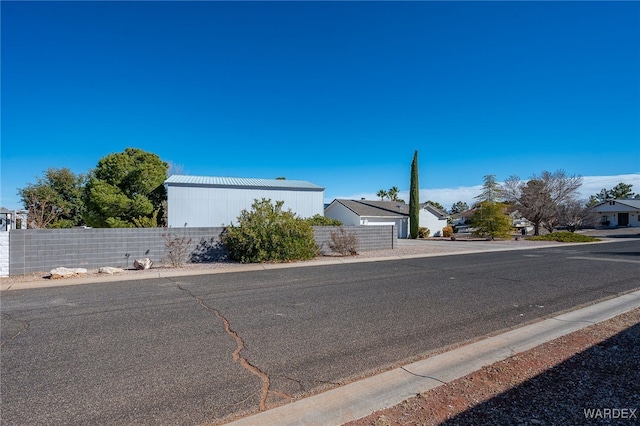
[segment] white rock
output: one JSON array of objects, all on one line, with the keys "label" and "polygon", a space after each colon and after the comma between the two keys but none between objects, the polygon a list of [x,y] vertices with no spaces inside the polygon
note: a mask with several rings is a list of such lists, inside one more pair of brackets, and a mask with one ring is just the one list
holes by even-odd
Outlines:
[{"label": "white rock", "polygon": [[134,264],[133,264],[135,269],[140,270],[145,270],[151,268],[151,267],[153,263],[149,258],[142,258],[140,259],[135,259]]},{"label": "white rock", "polygon": [[120,268],[112,267],[101,267],[98,269],[98,273],[103,274],[107,274],[111,275],[111,274],[124,272],[124,270]]},{"label": "white rock", "polygon": [[51,270],[50,273],[51,274],[50,279],[57,279],[68,278],[77,276],[81,274],[86,274],[87,270],[84,268],[71,268],[59,267]]}]

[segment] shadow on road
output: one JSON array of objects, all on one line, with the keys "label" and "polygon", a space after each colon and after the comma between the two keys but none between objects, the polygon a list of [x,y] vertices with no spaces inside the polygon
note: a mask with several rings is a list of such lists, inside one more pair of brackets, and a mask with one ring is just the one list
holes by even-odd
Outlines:
[{"label": "shadow on road", "polygon": [[547,425],[570,424],[638,424],[640,417],[640,357],[638,345],[640,341],[640,323],[602,342],[593,346],[535,377],[442,423],[446,425],[462,425],[501,424],[495,419],[509,419],[509,424],[542,424]]}]

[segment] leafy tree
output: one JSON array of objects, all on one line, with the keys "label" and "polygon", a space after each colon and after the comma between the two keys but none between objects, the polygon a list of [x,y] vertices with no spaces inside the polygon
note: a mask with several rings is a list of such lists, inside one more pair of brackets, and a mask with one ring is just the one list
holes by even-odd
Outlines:
[{"label": "leafy tree", "polygon": [[474,235],[492,238],[509,238],[512,230],[512,220],[505,212],[506,204],[488,201],[482,201],[471,219],[475,228]]},{"label": "leafy tree", "polygon": [[380,189],[376,194],[376,196],[380,197],[382,202],[383,200],[384,202],[384,198],[389,196],[386,190]]},{"label": "leafy tree", "polygon": [[439,203],[431,200],[429,200],[425,203],[430,204],[442,212],[445,213],[447,212],[446,208]]},{"label": "leafy tree", "polygon": [[410,231],[410,237],[414,239],[418,238],[419,232],[419,213],[420,209],[419,196],[418,162],[418,151],[415,150],[411,167],[409,211]]},{"label": "leafy tree", "polygon": [[274,206],[269,199],[262,199],[261,201],[255,200],[250,211],[243,210],[238,218],[239,226],[230,226],[222,237],[222,241],[225,245],[231,257],[243,263],[253,263],[271,261],[281,261],[304,260],[314,258],[318,252],[313,230],[309,222],[296,216],[290,210],[284,211],[282,208],[284,201],[277,201]]},{"label": "leafy tree", "polygon": [[312,217],[305,219],[311,226],[342,226],[342,222],[339,220],[326,217],[319,214],[317,214]]},{"label": "leafy tree", "polygon": [[539,235],[540,225],[544,226],[552,231],[556,225],[560,223],[560,213],[562,206],[575,200],[582,182],[582,178],[578,176],[567,176],[564,171],[560,170],[553,173],[544,170],[539,177],[534,175],[528,182],[523,182],[516,176],[511,176],[506,180],[503,188],[505,199],[515,205],[523,216],[534,224],[534,235]]},{"label": "leafy tree", "polygon": [[99,161],[97,167],[92,171],[85,187],[84,196],[86,207],[85,219],[88,224],[95,227],[107,227],[112,228],[136,226],[136,222],[145,226],[152,226],[151,219],[163,216],[162,205],[166,198],[166,192],[163,184],[167,174],[168,164],[160,159],[157,155],[134,148],[126,148],[124,152],[111,154],[104,157]]},{"label": "leafy tree", "polygon": [[494,203],[498,201],[502,198],[503,191],[500,185],[496,180],[495,175],[486,175],[483,177],[484,181],[482,192],[479,195],[475,197],[480,203],[485,202],[489,202]]},{"label": "leafy tree", "polygon": [[640,198],[640,194],[635,194],[632,190],[633,185],[620,182],[616,186],[609,190],[604,188],[597,194],[590,196],[589,200],[587,204],[590,206],[595,206],[595,205],[608,200],[615,199]]},{"label": "leafy tree", "polygon": [[452,205],[450,212],[452,214],[457,214],[469,210],[469,206],[466,202],[458,201]]},{"label": "leafy tree", "polygon": [[609,196],[614,199],[620,199],[633,198],[635,194],[632,190],[633,184],[627,184],[620,182],[613,188],[609,192]]},{"label": "leafy tree", "polygon": [[24,188],[17,190],[24,208],[28,210],[29,227],[36,228],[66,228],[82,224],[82,217],[83,205],[81,196],[85,179],[84,175],[77,175],[67,168],[50,168],[44,172],[44,177],[37,177],[36,184],[29,184]]}]

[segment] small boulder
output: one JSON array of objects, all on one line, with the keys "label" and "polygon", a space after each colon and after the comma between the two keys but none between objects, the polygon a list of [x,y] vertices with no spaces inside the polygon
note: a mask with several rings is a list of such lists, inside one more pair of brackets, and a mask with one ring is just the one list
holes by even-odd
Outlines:
[{"label": "small boulder", "polygon": [[75,277],[82,274],[86,274],[87,270],[84,268],[71,268],[60,267],[50,270],[50,279],[59,279]]},{"label": "small boulder", "polygon": [[153,263],[149,258],[142,258],[140,259],[135,259],[134,263],[133,265],[135,269],[140,270],[145,270],[151,268],[151,267]]},{"label": "small boulder", "polygon": [[115,273],[119,273],[124,272],[124,270],[120,268],[112,267],[101,267],[98,269],[98,273],[103,274],[107,274],[111,275]]}]

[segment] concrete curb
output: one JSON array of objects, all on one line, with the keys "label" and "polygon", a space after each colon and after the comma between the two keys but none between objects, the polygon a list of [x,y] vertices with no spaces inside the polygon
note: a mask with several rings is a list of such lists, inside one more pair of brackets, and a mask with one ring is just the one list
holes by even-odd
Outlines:
[{"label": "concrete curb", "polygon": [[283,425],[339,425],[362,418],[376,411],[394,406],[409,398],[476,371],[481,368],[565,335],[624,313],[640,306],[640,291],[636,291],[571,312],[563,314],[492,337],[365,379],[229,423],[230,426]]}]

